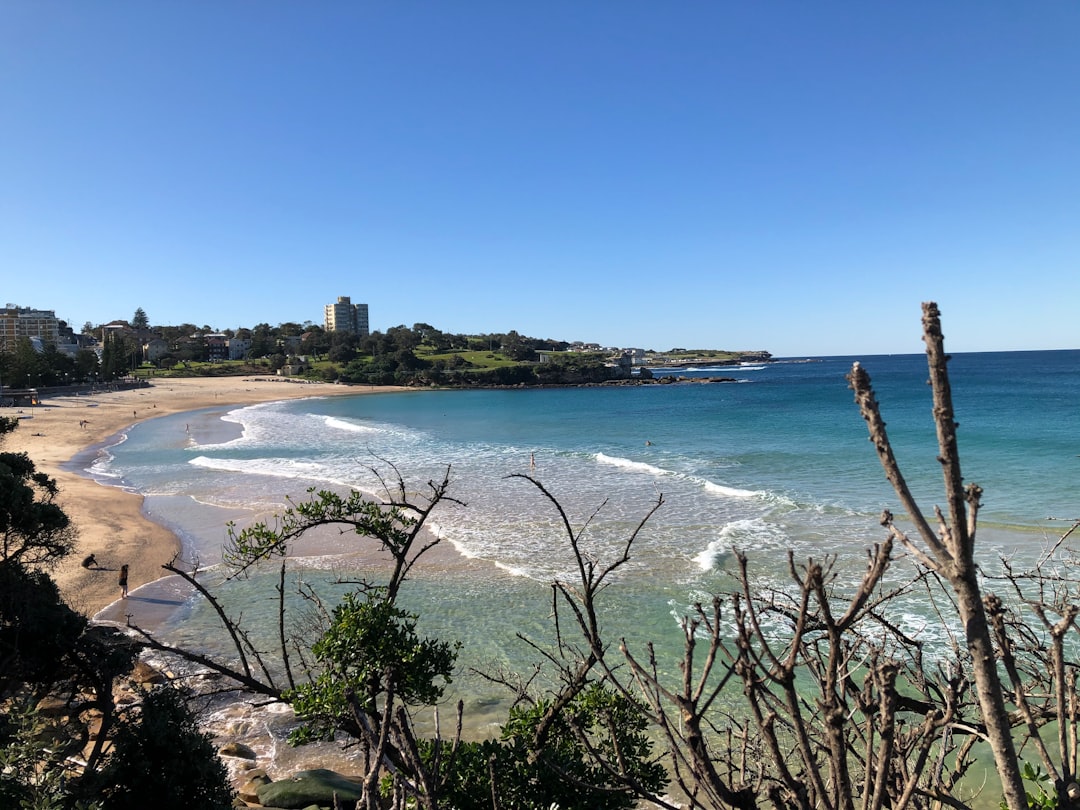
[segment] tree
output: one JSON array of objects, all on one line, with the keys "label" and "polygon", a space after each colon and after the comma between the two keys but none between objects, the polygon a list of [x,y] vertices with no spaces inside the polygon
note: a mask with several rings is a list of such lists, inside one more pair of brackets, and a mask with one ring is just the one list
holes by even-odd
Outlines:
[{"label": "tree", "polygon": [[328,359],[333,362],[338,363],[347,363],[355,359],[357,352],[355,348],[347,342],[341,341],[333,344],[330,348],[328,354]]},{"label": "tree", "polygon": [[47,386],[65,385],[71,383],[75,367],[75,362],[74,358],[58,349],[55,343],[49,342],[45,346],[40,358],[42,368],[41,383]]},{"label": "tree", "polygon": [[133,316],[131,324],[134,329],[139,330],[145,330],[149,328],[149,321],[146,313],[142,307],[137,307]]},{"label": "tree", "polygon": [[[56,502],[59,490],[55,480],[43,473],[39,473],[26,453],[0,452],[0,559],[24,567],[50,567],[73,551],[77,534],[68,517]],[[6,435],[18,427],[18,419],[0,418],[0,444]]]},{"label": "tree", "polygon": [[21,337],[15,340],[13,350],[4,353],[4,382],[6,386],[23,388],[40,386],[47,370],[42,357],[35,349],[29,338]]},{"label": "tree", "polygon": [[95,378],[99,371],[99,361],[96,352],[89,349],[80,349],[75,353],[74,364],[75,377],[77,381],[83,382],[91,380]]},{"label": "tree", "polygon": [[393,358],[397,365],[398,371],[408,373],[414,372],[418,370],[430,367],[431,363],[416,356],[412,350],[403,348],[394,353]]},{"label": "tree", "polygon": [[[979,488],[960,489],[959,456],[937,308],[931,303],[924,308],[924,330],[950,518],[935,510],[940,532],[934,534],[905,489],[865,373],[856,364],[850,380],[887,474],[930,552],[924,552],[899,529],[888,511],[882,517],[889,536],[870,551],[862,580],[846,593],[838,592],[834,558],[797,563],[789,553],[790,588],[775,592],[755,584],[746,555],[736,552],[738,590],[695,606],[682,622],[685,640],[679,678],[669,679],[651,643],[640,653],[621,640],[616,656],[598,631],[593,571],[611,571],[580,547],[569,521],[555,500],[582,575],[575,589],[555,584],[579,633],[578,668],[567,666],[560,679],[569,684],[595,667],[619,693],[640,698],[651,723],[667,743],[671,772],[693,807],[756,808],[762,799],[777,808],[894,808],[966,805],[959,791],[984,739],[996,761],[1009,810],[1028,806],[1021,777],[1051,779],[1028,766],[1021,770],[1011,735],[1021,729],[1051,776],[1057,793],[1044,799],[1063,808],[1080,798],[1076,777],[1076,679],[1066,671],[1063,638],[1079,616],[1080,581],[1048,566],[1050,554],[1028,578],[1010,570],[1006,579],[1039,620],[1033,628],[993,593],[982,599],[973,551]],[[891,604],[917,590],[937,604],[947,638],[953,628],[952,612],[966,645],[929,651],[889,619]],[[885,575],[894,563],[894,545],[906,549],[921,565],[909,578],[887,587]],[[740,684],[746,712],[720,707],[731,684]],[[1041,727],[1057,724],[1056,757],[1042,741]],[[999,660],[1010,678],[1012,707],[1005,707]],[[572,650],[567,636],[558,649]]]},{"label": "tree", "polygon": [[259,323],[251,331],[251,341],[250,356],[254,358],[268,357],[277,350],[276,340],[272,333],[271,328],[268,323]]},{"label": "tree", "polygon": [[303,328],[300,324],[293,322],[284,322],[278,325],[278,332],[281,337],[288,337],[299,336],[304,332]]},{"label": "tree", "polygon": [[101,360],[101,373],[103,378],[107,380],[113,380],[122,376],[132,369],[137,346],[126,336],[119,335],[114,332],[110,332],[105,336]]},{"label": "tree", "polygon": [[318,357],[327,353],[330,347],[330,337],[321,326],[309,326],[303,336],[300,349],[303,354],[314,357]]},{"label": "tree", "polygon": [[948,519],[936,506],[934,512],[941,531],[936,532],[910,492],[894,456],[868,376],[857,362],[848,378],[886,474],[929,552],[910,540],[887,513],[882,521],[892,536],[914,555],[924,567],[946,578],[957,596],[957,609],[964,627],[981,708],[1009,810],[1022,810],[1027,806],[1020,767],[1012,737],[1011,726],[998,673],[993,640],[982,597],[974,551],[976,522],[982,491],[975,483],[964,487],[957,444],[957,424],[954,414],[939,310],[934,302],[923,304],[923,325],[933,396],[934,415],[948,507]]},{"label": "tree", "polygon": [[421,340],[420,334],[402,324],[397,326],[391,327],[386,330],[386,336],[388,343],[394,347],[391,351],[401,350],[402,349],[413,350],[420,344]]},{"label": "tree", "polygon": [[[165,567],[188,581],[214,605],[234,643],[237,666],[187,650],[177,650],[135,627],[149,647],[173,652],[225,675],[259,695],[291,703],[304,724],[292,739],[299,743],[344,732],[359,743],[365,753],[364,789],[358,808],[380,808],[380,793],[390,792],[394,808],[470,806],[463,797],[498,796],[498,808],[520,810],[559,803],[566,808],[629,808],[638,789],[649,796],[667,779],[654,759],[636,703],[588,679],[588,668],[565,689],[551,696],[521,696],[528,704],[510,715],[501,741],[482,744],[461,743],[462,705],[457,706],[457,730],[452,738],[418,739],[407,707],[437,704],[452,676],[457,644],[419,636],[415,617],[395,604],[412,568],[440,539],[423,533],[429,517],[440,504],[451,503],[449,469],[441,481],[429,481],[423,498],[412,495],[402,479],[385,478],[385,498],[377,503],[354,491],[345,497],[331,491],[310,492],[308,500],[290,505],[272,524],[261,523],[231,534],[224,561],[241,577],[256,566],[280,559],[278,582],[278,661],[272,662],[250,642],[239,621],[229,618],[194,574],[169,565]],[[377,542],[391,557],[392,567],[382,582],[359,581],[338,606],[326,612],[327,628],[307,656],[285,629],[285,576],[288,551],[311,529],[331,525]],[[597,751],[622,763],[613,771],[595,764]],[[322,598],[305,587],[307,601],[322,606]],[[603,577],[592,581],[599,589]]]},{"label": "tree", "polygon": [[166,685],[144,694],[137,715],[130,713],[122,720],[113,741],[113,747],[100,773],[93,776],[86,787],[89,793],[103,797],[103,810],[142,810],[152,800],[153,806],[165,810],[188,810],[193,807],[208,810],[227,810],[232,807],[233,793],[225,767],[219,758],[210,737],[199,730],[196,719],[177,690]]}]

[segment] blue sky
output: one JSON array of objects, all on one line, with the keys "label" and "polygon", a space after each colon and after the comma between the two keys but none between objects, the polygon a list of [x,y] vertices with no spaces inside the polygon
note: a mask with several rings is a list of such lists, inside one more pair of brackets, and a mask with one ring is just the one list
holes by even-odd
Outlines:
[{"label": "blue sky", "polygon": [[128,317],[143,306],[153,324],[192,323],[222,328],[322,320],[322,306],[342,294],[369,305],[373,329],[424,321],[448,332],[501,332],[647,348],[766,349],[783,356],[920,352],[920,301],[939,301],[951,351],[1080,347],[1080,4],[1073,2],[585,2],[278,2],[5,0],[0,18],[0,302],[50,309],[77,326]]}]

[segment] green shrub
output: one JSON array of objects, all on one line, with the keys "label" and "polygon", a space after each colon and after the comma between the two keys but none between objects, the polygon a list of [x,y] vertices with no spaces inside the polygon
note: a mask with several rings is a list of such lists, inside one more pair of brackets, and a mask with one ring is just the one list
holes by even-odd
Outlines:
[{"label": "green shrub", "polygon": [[160,810],[227,810],[232,807],[233,793],[224,765],[218,757],[210,738],[199,730],[195,719],[179,692],[166,685],[146,694],[138,715],[122,722],[114,739],[113,750],[91,789],[101,796],[104,810],[145,810],[148,806]]}]

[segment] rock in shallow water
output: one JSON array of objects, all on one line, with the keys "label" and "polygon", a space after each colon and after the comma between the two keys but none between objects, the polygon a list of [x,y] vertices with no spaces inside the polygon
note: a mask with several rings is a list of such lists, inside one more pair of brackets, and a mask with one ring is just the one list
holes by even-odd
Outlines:
[{"label": "rock in shallow water", "polygon": [[326,769],[315,769],[298,772],[291,777],[269,783],[258,788],[257,794],[260,804],[269,807],[285,808],[287,810],[301,810],[313,804],[331,805],[335,791],[343,803],[353,803],[359,800],[361,793],[361,787],[358,781]]}]

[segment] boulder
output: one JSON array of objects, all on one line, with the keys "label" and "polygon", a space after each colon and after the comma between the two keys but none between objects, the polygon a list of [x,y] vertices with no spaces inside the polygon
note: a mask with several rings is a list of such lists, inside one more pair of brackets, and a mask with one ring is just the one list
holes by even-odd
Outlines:
[{"label": "boulder", "polygon": [[255,752],[248,746],[242,743],[234,742],[223,744],[219,749],[219,754],[224,756],[252,760],[257,758]]},{"label": "boulder", "polygon": [[48,696],[43,698],[37,703],[36,708],[37,712],[43,716],[48,717],[59,717],[68,714],[70,710],[67,701],[54,696]]},{"label": "boulder", "polygon": [[269,783],[258,788],[257,795],[259,802],[265,807],[283,808],[287,810],[301,810],[311,805],[331,806],[335,792],[343,804],[356,803],[361,797],[361,786],[358,781],[327,769],[314,769],[299,772],[290,777]]},{"label": "boulder", "polygon": [[238,789],[237,793],[240,798],[249,803],[259,803],[258,793],[259,789],[273,782],[264,772],[263,774],[253,776],[246,780]]},{"label": "boulder", "polygon": [[129,677],[133,682],[143,685],[151,685],[164,683],[166,679],[165,675],[156,669],[142,661],[137,661],[135,664]]}]

